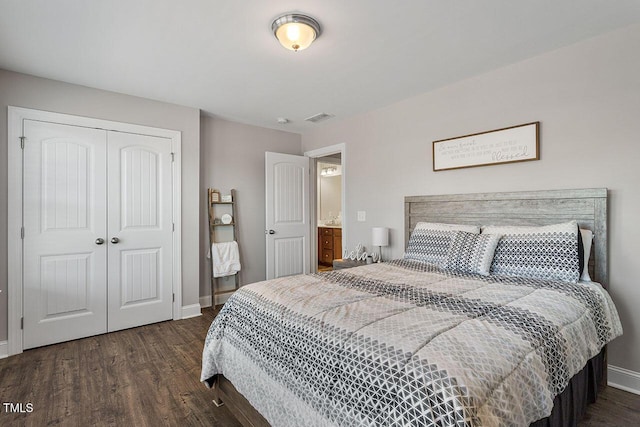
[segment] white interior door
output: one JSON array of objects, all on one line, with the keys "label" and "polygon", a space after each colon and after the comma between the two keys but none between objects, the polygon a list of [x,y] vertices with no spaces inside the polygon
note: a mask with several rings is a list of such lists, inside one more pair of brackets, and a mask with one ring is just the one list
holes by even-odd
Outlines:
[{"label": "white interior door", "polygon": [[113,331],[165,320],[172,319],[172,238],[171,163],[171,139],[118,132],[108,132],[108,192],[108,281],[109,285],[108,302],[108,330]]},{"label": "white interior door", "polygon": [[24,306],[24,349],[30,348],[107,332],[107,287],[106,282],[107,252],[106,239],[106,131],[100,130],[26,120],[23,129],[25,138],[23,178],[24,252],[23,264],[24,274],[23,290]]},{"label": "white interior door", "polygon": [[266,267],[267,279],[297,274],[309,274],[310,227],[309,222],[309,158],[303,156],[266,152],[265,157],[266,191]]}]

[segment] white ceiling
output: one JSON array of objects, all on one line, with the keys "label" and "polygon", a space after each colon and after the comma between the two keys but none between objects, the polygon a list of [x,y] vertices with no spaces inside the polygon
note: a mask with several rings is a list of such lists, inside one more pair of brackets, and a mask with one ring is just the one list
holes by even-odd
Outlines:
[{"label": "white ceiling", "polygon": [[[323,112],[335,115],[334,121],[377,108],[515,62],[640,21],[640,0],[191,0],[0,0],[0,68],[97,88],[199,108],[206,113],[234,121],[297,132],[324,125],[304,122],[304,118]],[[320,21],[324,34],[308,49],[297,53],[283,49],[271,34],[270,23],[280,14],[293,11],[308,13]],[[290,124],[277,124],[277,117],[288,117]]]}]

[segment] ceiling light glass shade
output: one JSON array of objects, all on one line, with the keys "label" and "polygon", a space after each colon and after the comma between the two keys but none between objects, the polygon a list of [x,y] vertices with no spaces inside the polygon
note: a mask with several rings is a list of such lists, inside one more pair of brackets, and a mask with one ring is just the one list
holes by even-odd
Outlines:
[{"label": "ceiling light glass shade", "polygon": [[272,31],[283,47],[294,51],[303,50],[310,46],[313,41],[319,36],[321,32],[319,23],[314,19],[308,16],[299,14],[287,14],[280,17],[273,21],[272,26]]}]

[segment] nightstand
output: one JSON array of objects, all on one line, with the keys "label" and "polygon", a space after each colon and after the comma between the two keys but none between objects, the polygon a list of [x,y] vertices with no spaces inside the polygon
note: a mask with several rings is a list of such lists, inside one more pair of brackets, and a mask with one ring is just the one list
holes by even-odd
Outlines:
[{"label": "nightstand", "polygon": [[333,262],[333,269],[336,270],[366,265],[366,263],[367,262],[348,259],[334,259]]}]

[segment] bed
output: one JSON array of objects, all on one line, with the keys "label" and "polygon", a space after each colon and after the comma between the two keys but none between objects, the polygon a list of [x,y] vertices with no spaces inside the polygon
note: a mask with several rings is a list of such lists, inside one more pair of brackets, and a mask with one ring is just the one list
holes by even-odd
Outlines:
[{"label": "bed", "polygon": [[[623,332],[617,314],[607,291],[607,189],[582,189],[549,191],[405,197],[405,258],[390,262],[313,275],[282,278],[245,286],[230,298],[212,324],[205,342],[201,380],[214,389],[216,403],[225,402],[243,425],[311,425],[519,425],[554,426],[575,424],[606,375],[606,344]],[[533,269],[521,269],[517,247],[522,244],[521,230],[533,230],[535,242],[547,251],[550,233],[576,244],[552,245],[553,255]],[[593,236],[585,271],[575,264],[584,258],[581,236],[588,230]],[[578,280],[588,273],[593,282]],[[568,265],[555,265],[565,257]]]}]

